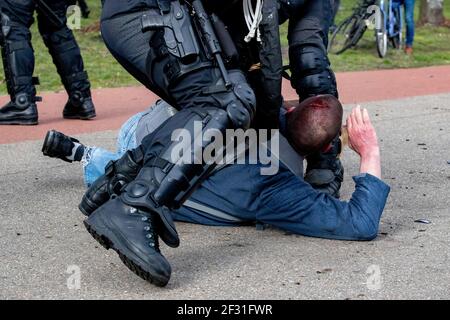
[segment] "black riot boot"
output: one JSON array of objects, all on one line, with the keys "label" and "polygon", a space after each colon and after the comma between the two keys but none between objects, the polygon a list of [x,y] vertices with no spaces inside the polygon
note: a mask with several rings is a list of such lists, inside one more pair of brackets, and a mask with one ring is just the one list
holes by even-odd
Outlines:
[{"label": "black riot boot", "polygon": [[94,212],[84,223],[89,233],[102,245],[107,249],[112,249],[117,252],[120,258],[128,268],[143,279],[161,287],[166,285],[170,279],[171,273],[171,267],[169,263],[160,251],[158,239],[159,217],[155,214],[146,212],[127,205],[120,201],[118,197],[110,200],[99,209]]},{"label": "black riot boot", "polygon": [[67,119],[76,119],[87,120],[92,119],[96,117],[96,113],[94,105],[92,99],[90,91],[87,90],[83,92],[79,91],[74,91],[69,93],[69,99],[64,108],[63,113],[63,117]]},{"label": "black riot boot", "polygon": [[31,97],[26,94],[18,94],[15,98],[0,109],[0,125],[38,125],[38,112],[37,107],[35,101],[37,101],[36,98]]},{"label": "black riot boot", "polygon": [[165,286],[171,278],[171,266],[160,252],[158,240],[159,236],[170,247],[179,247],[179,239],[170,211],[166,208],[153,202],[152,195],[157,187],[152,182],[152,168],[142,168],[136,180],[128,184],[120,196],[115,195],[108,201],[89,216],[84,223],[89,233],[101,244],[107,249],[113,249],[118,253],[120,258],[129,269],[143,279],[158,286]]},{"label": "black riot boot", "polygon": [[87,216],[91,215],[93,212],[109,200],[111,196],[120,194],[121,189],[134,180],[142,167],[143,157],[141,148],[134,149],[136,150],[126,152],[119,160],[112,161],[105,167],[105,174],[96,180],[85,193],[79,206],[80,211]]},{"label": "black riot boot", "polygon": [[307,168],[305,177],[305,181],[312,185],[317,190],[338,198],[340,197],[340,189],[343,181],[344,169],[341,162],[338,157],[341,152],[341,141],[339,136],[332,141],[330,149],[325,152],[319,152],[307,157]]}]

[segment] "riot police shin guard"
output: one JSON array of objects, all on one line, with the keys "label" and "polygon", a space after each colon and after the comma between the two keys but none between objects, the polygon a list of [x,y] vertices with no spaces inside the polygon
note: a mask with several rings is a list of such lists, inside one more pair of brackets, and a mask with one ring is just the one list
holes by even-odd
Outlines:
[{"label": "riot police shin guard", "polygon": [[37,78],[32,77],[34,69],[34,53],[30,41],[26,39],[19,41],[13,41],[8,38],[11,31],[10,20],[8,16],[0,12],[0,44],[6,82],[7,88],[11,101],[0,109],[0,125],[16,124],[17,125],[34,125],[38,123],[38,114],[36,104],[41,99],[36,96],[36,92],[35,85],[39,83]]},{"label": "riot police shin guard", "polygon": [[331,94],[338,98],[338,94],[335,75],[330,66],[330,62],[325,51],[321,46],[305,45],[297,45],[290,49],[290,62],[292,74],[292,85],[297,92],[301,100],[321,94]]},{"label": "riot police shin guard", "polygon": [[80,50],[71,30],[64,26],[63,28],[55,32],[49,33],[47,32],[42,34],[45,43],[48,48],[61,79],[69,97],[68,101],[65,106],[63,113],[64,118],[71,119],[79,119],[86,120],[94,118],[96,115],[95,108],[91,97],[90,84],[87,73],[84,69],[84,66]]},{"label": "riot police shin guard", "polygon": [[119,160],[109,162],[105,169],[105,174],[96,180],[88,189],[84,195],[80,204],[78,205],[80,210],[84,215],[89,216],[96,210],[110,199],[112,196],[119,195],[122,189],[129,183],[134,180],[142,167],[143,163],[143,156],[142,149],[139,147],[131,151],[127,151]]}]

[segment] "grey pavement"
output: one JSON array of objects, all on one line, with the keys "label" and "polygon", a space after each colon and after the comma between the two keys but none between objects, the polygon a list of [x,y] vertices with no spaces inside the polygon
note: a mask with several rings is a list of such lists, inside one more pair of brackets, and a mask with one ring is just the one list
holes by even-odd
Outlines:
[{"label": "grey pavement", "polygon": [[[439,95],[363,104],[371,112],[381,140],[384,176],[392,191],[382,219],[379,237],[373,242],[334,241],[290,235],[278,230],[257,231],[254,227],[215,228],[183,224],[178,224],[182,245],[177,249],[161,248],[173,267],[172,279],[166,288],[156,288],[137,277],[124,266],[113,251],[107,251],[97,244],[84,229],[83,218],[77,207],[84,190],[80,166],[42,157],[40,141],[0,146],[0,299],[106,299],[110,298],[133,299],[399,299],[433,299],[450,298],[450,265],[449,261],[450,221],[450,94]],[[342,198],[349,199],[354,185],[350,177],[358,172],[358,157],[347,149],[342,158],[347,171]],[[110,131],[79,136],[83,142],[114,148],[116,131]],[[79,268],[81,280],[79,289],[74,288],[70,272]],[[413,222],[420,218],[430,220],[432,224],[420,224]]]}]

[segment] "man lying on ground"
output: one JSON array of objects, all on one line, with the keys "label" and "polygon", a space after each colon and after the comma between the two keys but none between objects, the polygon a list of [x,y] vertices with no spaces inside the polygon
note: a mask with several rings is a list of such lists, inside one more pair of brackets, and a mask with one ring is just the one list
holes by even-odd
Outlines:
[{"label": "man lying on ground", "polygon": [[[370,240],[376,237],[380,218],[389,192],[389,187],[381,181],[380,154],[376,133],[371,123],[367,110],[356,107],[346,120],[350,147],[361,156],[360,175],[354,177],[356,184],[356,190],[349,202],[342,202],[322,193],[317,192],[302,180],[302,158],[291,157],[287,160],[281,159],[279,172],[274,176],[262,176],[257,165],[230,165],[218,171],[206,180],[183,207],[173,212],[175,220],[210,225],[235,225],[252,222],[266,223],[298,234],[335,239],[356,240]],[[48,132],[43,149],[44,154],[53,157],[58,157],[66,161],[79,161],[83,162],[85,183],[88,187],[103,174],[108,163],[119,159],[129,150],[134,149],[145,136],[157,128],[161,122],[178,112],[163,101],[159,101],[148,110],[131,117],[122,127],[119,133],[117,153],[113,153],[102,148],[85,146],[75,139],[54,131]],[[342,113],[342,108],[332,96],[321,96],[307,100],[297,107],[283,113],[281,119],[281,130],[295,150],[303,156],[317,150],[328,148],[330,142],[340,129]],[[280,155],[288,153],[290,146],[282,143],[280,147]],[[317,106],[326,103],[325,108]],[[335,111],[329,112],[332,107]]]}]

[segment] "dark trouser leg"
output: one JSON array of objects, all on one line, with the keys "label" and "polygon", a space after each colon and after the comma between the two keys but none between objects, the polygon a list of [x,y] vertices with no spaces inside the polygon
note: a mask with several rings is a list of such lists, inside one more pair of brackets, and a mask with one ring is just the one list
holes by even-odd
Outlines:
[{"label": "dark trouser leg", "polygon": [[[148,74],[147,67],[147,58],[151,49],[149,45],[152,32],[142,32],[142,18],[143,12],[135,12],[129,14],[123,15],[110,19],[101,21],[101,33],[107,47],[116,60],[123,66],[125,70],[131,74],[134,78],[173,106],[176,106],[175,101],[153,83]],[[106,6],[110,2],[106,2]]]},{"label": "dark trouser leg", "polygon": [[66,25],[66,13],[67,5],[64,0],[49,2],[49,5],[64,23],[59,26],[51,24],[48,19],[43,13],[38,11],[38,26],[44,42],[47,47],[67,92],[69,96],[69,100],[64,109],[63,114],[65,118],[84,119],[89,119],[95,117],[95,109],[92,101],[88,76],[85,70],[80,50],[72,32]]},{"label": "dark trouser leg", "polygon": [[301,100],[320,94],[331,94],[338,97],[335,76],[331,68],[327,55],[328,33],[332,11],[331,8],[330,0],[318,0],[316,1],[309,1],[302,7],[298,11],[298,13],[289,18],[289,51],[292,73],[292,85],[299,95]]},{"label": "dark trouser leg", "polygon": [[[327,56],[328,33],[332,15],[331,0],[317,0],[308,2],[290,18],[289,27],[289,51],[292,73],[292,85],[297,91],[301,100],[320,94],[331,94],[338,97],[335,75],[331,69],[329,60]],[[305,180],[310,183],[316,188],[339,198],[339,191],[343,177],[343,166],[337,157],[341,149],[340,141],[337,137],[333,142],[332,148],[327,152],[319,152],[307,157],[308,163]]]},{"label": "dark trouser leg", "polygon": [[19,2],[3,1],[2,6],[0,20],[0,40],[1,52],[7,88],[12,101],[0,110],[0,125],[5,124],[37,124],[38,118],[36,103],[36,92],[35,85],[38,81],[32,77],[34,70],[34,54],[31,42],[31,35],[29,28],[33,22],[34,3],[30,0],[17,1]]},{"label": "dark trouser leg", "polygon": [[406,47],[411,47],[413,46],[415,31],[414,13],[415,5],[415,0],[404,0],[405,11],[406,33]]},{"label": "dark trouser leg", "polygon": [[[169,210],[179,207],[183,202],[208,175],[216,165],[212,163],[204,163],[201,158],[197,165],[190,156],[187,162],[179,152],[174,152],[179,145],[180,141],[173,141],[172,135],[179,129],[189,133],[189,138],[183,141],[186,150],[190,147],[189,155],[199,149],[201,155],[208,144],[204,142],[199,146],[194,145],[195,138],[201,138],[206,130],[213,129],[223,133],[228,128],[248,128],[253,117],[255,106],[255,96],[240,71],[230,72],[231,88],[226,88],[217,67],[207,60],[202,50],[184,61],[168,52],[162,32],[156,31],[150,35],[151,48],[148,52],[147,71],[150,86],[173,100],[182,110],[163,124],[154,132],[145,138],[141,147],[131,153],[136,154],[140,150],[144,153],[143,166],[135,180],[122,189],[111,199],[90,215],[85,223],[90,233],[107,247],[117,251],[127,266],[142,278],[163,286],[169,281],[171,269],[166,260],[160,253],[157,240],[159,235],[168,245],[175,247],[179,245],[179,239]],[[190,41],[196,44],[192,47],[202,48],[195,36],[184,35],[185,45]],[[118,50],[116,55],[124,57],[130,52]],[[127,66],[136,66],[135,62],[129,61]],[[189,14],[185,13],[180,16],[188,18]],[[156,10],[151,14],[158,14]]]}]

